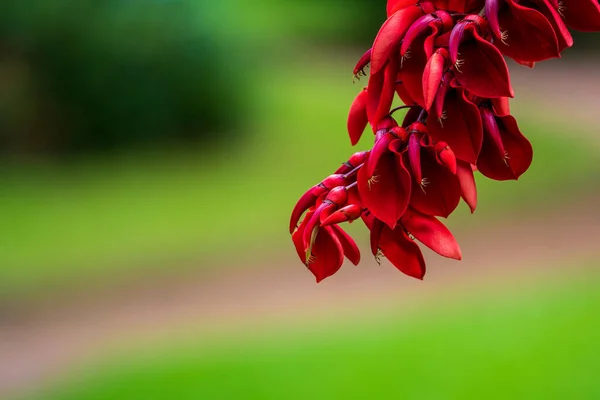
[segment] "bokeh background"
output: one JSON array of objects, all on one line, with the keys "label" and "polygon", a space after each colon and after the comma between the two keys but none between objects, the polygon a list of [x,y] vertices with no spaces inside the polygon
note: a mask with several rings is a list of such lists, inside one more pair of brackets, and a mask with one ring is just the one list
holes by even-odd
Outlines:
[{"label": "bokeh background", "polygon": [[[535,147],[535,160],[529,172],[517,182],[496,183],[479,179],[479,210],[472,216],[463,205],[447,222],[463,247],[464,261],[454,263],[426,253],[429,271],[423,283],[406,278],[385,261],[380,266],[368,257],[366,230],[354,223],[350,228],[364,252],[361,267],[346,265],[338,274],[318,285],[297,258],[286,229],[289,213],[301,193],[330,173],[353,152],[344,129],[348,106],[364,82],[352,84],[351,71],[386,17],[384,0],[309,0],[290,2],[271,0],[78,0],[3,0],[0,23],[0,398],[51,400],[269,398],[461,398],[600,398],[600,343],[600,272],[599,149],[597,114],[600,107],[600,78],[597,73],[599,35],[576,35],[576,46],[559,59],[529,69],[510,63],[516,94],[512,110]],[[356,148],[371,147],[367,136]]]}]

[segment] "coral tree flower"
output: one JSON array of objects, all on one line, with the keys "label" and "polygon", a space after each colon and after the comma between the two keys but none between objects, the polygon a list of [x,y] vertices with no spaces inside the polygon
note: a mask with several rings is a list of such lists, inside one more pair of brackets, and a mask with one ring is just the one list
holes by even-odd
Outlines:
[{"label": "coral tree flower", "polygon": [[[438,218],[448,218],[463,200],[473,213],[477,206],[476,173],[494,180],[516,180],[527,171],[533,160],[533,148],[510,113],[509,100],[514,94],[505,57],[530,67],[543,60],[560,57],[562,51],[574,44],[568,28],[591,32],[600,30],[600,6],[596,0],[426,0],[387,0],[387,17],[370,48],[360,58],[353,71],[355,79],[368,76],[367,86],[362,89],[351,104],[347,122],[347,129],[351,144],[356,145],[368,129],[373,133],[372,149],[356,152],[331,175],[305,192],[292,210],[289,228],[299,258],[315,276],[318,282],[334,274],[342,267],[345,257],[356,266],[360,261],[360,252],[355,242],[338,224],[362,220],[370,232],[370,250],[378,262],[384,257],[402,273],[422,280],[427,267],[418,243],[445,257],[460,260],[463,255],[453,235]],[[392,105],[397,98],[406,105],[392,109]],[[397,120],[395,114],[405,110],[403,118]]]}]

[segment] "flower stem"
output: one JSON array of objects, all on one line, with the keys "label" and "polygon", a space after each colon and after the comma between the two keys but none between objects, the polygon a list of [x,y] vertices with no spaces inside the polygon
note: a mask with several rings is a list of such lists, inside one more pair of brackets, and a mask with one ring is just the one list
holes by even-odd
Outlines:
[{"label": "flower stem", "polygon": [[343,175],[344,179],[346,179],[352,176],[357,173],[360,169],[360,168],[364,166],[364,163],[362,163],[350,171]]}]

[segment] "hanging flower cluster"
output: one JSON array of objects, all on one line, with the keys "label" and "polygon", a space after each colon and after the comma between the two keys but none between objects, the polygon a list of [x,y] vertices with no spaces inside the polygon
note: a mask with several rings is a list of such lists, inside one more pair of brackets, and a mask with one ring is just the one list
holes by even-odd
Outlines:
[{"label": "hanging flower cluster", "polygon": [[[289,229],[299,257],[319,281],[338,272],[346,256],[354,265],[360,262],[360,253],[354,241],[338,224],[361,218],[370,231],[370,248],[377,261],[384,255],[399,271],[421,280],[425,273],[425,262],[416,240],[446,258],[461,259],[461,250],[450,232],[437,217],[447,218],[457,207],[462,197],[473,213],[477,202],[474,170],[493,180],[518,179],[531,165],[533,154],[531,144],[523,135],[509,109],[508,99],[514,96],[504,55],[531,68],[535,62],[556,57],[573,42],[568,27],[583,31],[600,31],[600,7],[597,0],[435,0],[429,1],[387,0],[387,19],[380,29],[372,47],[360,59],[354,71],[355,77],[366,76],[365,69],[370,64],[368,85],[357,96],[351,106],[347,126],[351,142],[355,146],[368,124],[374,133],[374,145],[371,150],[356,153],[334,173],[307,191],[293,209]],[[394,119],[394,113],[403,108],[408,109],[402,121]],[[395,95],[406,105],[392,110]]]}]

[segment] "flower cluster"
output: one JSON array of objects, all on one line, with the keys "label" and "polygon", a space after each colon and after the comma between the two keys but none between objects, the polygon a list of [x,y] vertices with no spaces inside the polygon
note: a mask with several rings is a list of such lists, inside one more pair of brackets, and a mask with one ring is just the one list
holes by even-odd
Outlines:
[{"label": "flower cluster", "polygon": [[[474,171],[494,180],[518,179],[531,165],[533,154],[531,144],[521,133],[514,117],[510,115],[508,99],[514,96],[504,55],[530,68],[539,61],[560,56],[561,51],[573,44],[568,27],[583,31],[600,31],[600,7],[597,0],[436,0],[429,1],[387,0],[387,19],[380,29],[372,47],[360,59],[354,71],[355,77],[366,76],[365,69],[370,64],[368,83],[351,104],[347,126],[352,145],[357,144],[366,127],[370,126],[374,134],[374,145],[371,150],[356,153],[335,172],[303,195],[293,209],[289,229],[299,257],[319,281],[337,272],[347,257],[354,265],[360,262],[360,253],[354,241],[338,224],[361,218],[370,231],[371,251],[378,261],[383,255],[403,273],[421,280],[425,273],[425,262],[416,240],[445,257],[461,259],[461,250],[450,232],[437,217],[447,218],[463,198],[473,213],[477,200]],[[397,121],[393,115],[400,109],[407,109],[402,121]],[[391,109],[396,95],[406,105]]]}]

